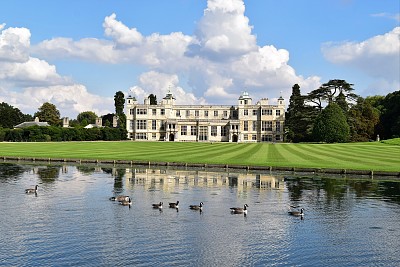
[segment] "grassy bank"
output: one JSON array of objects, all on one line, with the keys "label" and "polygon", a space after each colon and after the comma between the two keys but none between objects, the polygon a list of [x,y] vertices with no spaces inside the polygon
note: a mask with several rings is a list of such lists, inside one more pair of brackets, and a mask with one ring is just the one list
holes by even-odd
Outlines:
[{"label": "grassy bank", "polygon": [[300,168],[328,168],[354,170],[400,171],[400,139],[395,139],[389,142],[351,143],[343,144],[280,144],[258,143],[253,144],[231,143],[201,143],[145,142],[60,142],[38,143],[0,143],[0,157],[7,156],[41,158],[61,158],[111,160],[126,160],[160,162],[175,162],[259,166],[291,167]]}]

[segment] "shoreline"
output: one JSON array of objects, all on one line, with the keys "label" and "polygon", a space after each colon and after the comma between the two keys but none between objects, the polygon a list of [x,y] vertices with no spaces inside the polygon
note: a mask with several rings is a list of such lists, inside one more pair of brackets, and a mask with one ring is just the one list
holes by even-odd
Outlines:
[{"label": "shoreline", "polygon": [[189,168],[214,169],[232,170],[253,171],[282,172],[298,173],[325,174],[347,175],[368,176],[372,179],[376,176],[383,177],[387,177],[400,178],[400,172],[394,171],[359,170],[326,168],[310,168],[294,167],[272,166],[237,165],[219,164],[190,163],[172,162],[156,162],[144,161],[122,160],[109,160],[87,159],[59,158],[46,158],[24,157],[1,156],[0,159],[1,159],[0,163],[19,162],[33,163],[37,162],[42,163],[61,163],[84,164],[93,164],[97,165],[104,164],[121,165],[149,167],[166,167]]}]

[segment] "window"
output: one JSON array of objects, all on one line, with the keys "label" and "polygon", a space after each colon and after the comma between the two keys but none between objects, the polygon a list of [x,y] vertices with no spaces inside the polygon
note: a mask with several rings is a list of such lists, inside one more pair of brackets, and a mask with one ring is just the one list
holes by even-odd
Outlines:
[{"label": "window", "polygon": [[208,111],[206,109],[204,112],[204,116],[207,117],[208,117]]},{"label": "window", "polygon": [[252,131],[257,131],[257,121],[253,121],[252,126]]},{"label": "window", "polygon": [[197,126],[191,126],[191,134],[192,136],[196,136],[197,134]]},{"label": "window", "polygon": [[160,120],[160,125],[159,129],[161,130],[165,130],[165,124],[163,120],[161,122]]},{"label": "window", "polygon": [[217,126],[211,126],[211,136],[217,136]]},{"label": "window", "polygon": [[248,104],[248,100],[244,100],[244,104],[247,105]]},{"label": "window", "polygon": [[156,133],[152,133],[152,139],[154,139],[155,141],[157,134]]},{"label": "window", "polygon": [[130,123],[130,129],[129,127],[130,130],[134,129],[135,121],[132,120]]},{"label": "window", "polygon": [[175,129],[175,124],[170,124],[172,123],[168,124],[168,129],[171,129],[169,130],[174,129]]},{"label": "window", "polygon": [[198,117],[199,115],[199,110],[195,110],[195,116]]},{"label": "window", "polygon": [[130,109],[130,110],[129,114],[132,115],[134,114],[134,109]]},{"label": "window", "polygon": [[248,114],[248,109],[245,109],[244,111],[244,115],[247,116]]},{"label": "window", "polygon": [[181,135],[187,135],[187,126],[181,126]]},{"label": "window", "polygon": [[146,120],[137,120],[136,123],[136,129],[139,130],[145,130],[146,128]]},{"label": "window", "polygon": [[262,121],[262,129],[260,130],[265,131],[272,131],[272,121]]},{"label": "window", "polygon": [[280,116],[281,112],[281,110],[276,110],[276,116]]},{"label": "window", "polygon": [[140,115],[146,115],[147,113],[147,109],[137,109],[137,114]]},{"label": "window", "polygon": [[244,121],[244,129],[242,130],[247,131],[248,131],[248,121]]},{"label": "window", "polygon": [[208,127],[206,126],[199,126],[199,139],[200,141],[204,141],[208,140]]},{"label": "window", "polygon": [[257,140],[257,137],[254,133],[252,136],[252,140],[255,141]]},{"label": "window", "polygon": [[262,115],[272,115],[272,110],[270,109],[263,109],[262,111]]},{"label": "window", "polygon": [[152,114],[154,117],[157,113],[157,109],[152,109]]},{"label": "window", "polygon": [[147,137],[146,133],[136,133],[136,138],[134,139],[141,140],[146,140],[147,138]]},{"label": "window", "polygon": [[266,142],[272,142],[272,135],[262,135],[261,137],[261,141]]},{"label": "window", "polygon": [[225,119],[226,118],[228,117],[228,112],[227,111],[223,111],[223,115]]},{"label": "window", "polygon": [[152,130],[156,130],[156,125],[157,121],[156,120],[152,120]]},{"label": "window", "polygon": [[180,117],[180,110],[176,110],[176,117]]},{"label": "window", "polygon": [[227,128],[228,130],[227,126],[222,126],[221,129],[221,136],[227,136],[228,135],[228,131]]},{"label": "window", "polygon": [[281,135],[276,135],[275,138],[276,141],[280,141],[281,139]]},{"label": "window", "polygon": [[161,110],[160,114],[163,115],[165,115],[165,109],[161,109]]},{"label": "window", "polygon": [[218,111],[216,109],[214,112],[214,117],[217,117],[218,115]]},{"label": "window", "polygon": [[246,134],[243,135],[244,140],[248,141],[246,140],[248,140],[248,135]]},{"label": "window", "polygon": [[190,110],[186,110],[186,117],[189,117],[190,115]]},{"label": "window", "polygon": [[280,121],[276,121],[276,125],[275,129],[276,127],[276,132],[281,132],[281,125]]},{"label": "window", "polygon": [[257,116],[258,114],[258,110],[253,110],[252,112],[253,116]]}]

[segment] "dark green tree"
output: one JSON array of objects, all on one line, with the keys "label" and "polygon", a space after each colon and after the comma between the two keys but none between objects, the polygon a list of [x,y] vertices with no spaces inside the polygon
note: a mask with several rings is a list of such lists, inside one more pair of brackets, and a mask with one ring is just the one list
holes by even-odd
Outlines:
[{"label": "dark green tree", "polygon": [[348,122],[350,129],[350,141],[357,142],[363,142],[376,139],[375,130],[379,120],[380,113],[378,109],[373,107],[370,102],[360,97],[357,101],[357,104],[350,109],[348,113]]},{"label": "dark green tree", "polygon": [[38,117],[40,121],[48,122],[49,124],[53,126],[60,125],[61,122],[60,117],[60,113],[58,109],[57,109],[55,105],[48,102],[47,102],[43,104],[34,115],[34,117]]},{"label": "dark green tree", "polygon": [[150,105],[157,105],[157,99],[156,95],[152,94],[150,94],[149,97],[150,101]]},{"label": "dark green tree", "polygon": [[124,114],[124,110],[125,98],[123,92],[119,91],[117,92],[116,92],[114,97],[115,111],[117,116]]},{"label": "dark green tree", "polygon": [[301,95],[300,88],[299,84],[295,84],[292,88],[292,94],[289,101],[289,105],[287,111],[285,115],[285,120],[286,138],[290,141],[294,142],[298,142],[311,141],[311,138],[313,121],[317,115],[316,109],[313,107],[305,105],[305,97]]},{"label": "dark green tree", "polygon": [[90,111],[86,111],[78,114],[77,119],[78,123],[82,126],[85,126],[89,124],[94,124],[96,122],[97,116],[94,112]]},{"label": "dark green tree", "polygon": [[381,115],[380,122],[381,123],[379,129],[381,130],[379,134],[380,134],[381,138],[386,139],[400,137],[400,90],[389,94],[385,96],[385,97],[380,104],[382,105]]},{"label": "dark green tree", "polygon": [[124,95],[121,91],[117,91],[114,97],[115,104],[115,108],[116,114],[118,118],[118,127],[122,128],[126,128],[126,117],[124,113],[124,109],[125,99]]},{"label": "dark green tree", "polygon": [[23,114],[19,109],[12,106],[4,102],[3,102],[1,103],[0,104],[0,127],[12,129],[15,126],[23,122],[28,121],[32,121],[33,117],[32,116],[27,114]]},{"label": "dark green tree", "polygon": [[103,116],[102,115],[102,120],[103,126],[112,127],[113,123],[113,119],[115,115],[116,114],[110,113],[108,114],[107,114]]},{"label": "dark green tree", "polygon": [[358,96],[352,92],[354,91],[353,84],[348,83],[344,80],[335,79],[328,82],[329,83],[325,83],[318,88],[312,91],[308,95],[307,100],[312,103],[316,105],[319,110],[322,111],[325,102],[329,104],[335,101],[338,96],[340,95],[345,98],[347,103],[357,100]]},{"label": "dark green tree", "polygon": [[336,103],[332,102],[324,109],[321,112],[316,119],[314,124],[313,131],[314,140],[321,142],[333,143],[338,142],[347,142],[349,139],[350,132],[346,117],[341,108]]}]

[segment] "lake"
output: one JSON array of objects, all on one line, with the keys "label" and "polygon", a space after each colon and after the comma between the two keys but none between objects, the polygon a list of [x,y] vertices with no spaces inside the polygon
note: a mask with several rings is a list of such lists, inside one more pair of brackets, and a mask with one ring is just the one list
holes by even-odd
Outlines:
[{"label": "lake", "polygon": [[[145,169],[117,166],[73,165],[32,165],[20,163],[0,163],[0,243],[0,266],[216,266],[400,266],[400,180],[388,181],[368,178],[328,177],[270,173],[250,173],[227,170],[216,171],[210,170]],[[131,206],[124,206],[108,199],[119,194],[130,195],[133,202]],[[303,217],[292,216],[287,213],[291,206],[297,206],[306,210]],[[247,215],[230,213],[230,207],[243,207],[245,203],[249,205]],[[200,201],[204,203],[203,212],[189,209],[189,205],[199,205]],[[34,187],[37,183],[39,187],[37,194],[25,194],[25,189]],[[169,208],[168,203],[179,201],[179,210]],[[162,210],[152,208],[152,203],[164,202]]]}]

